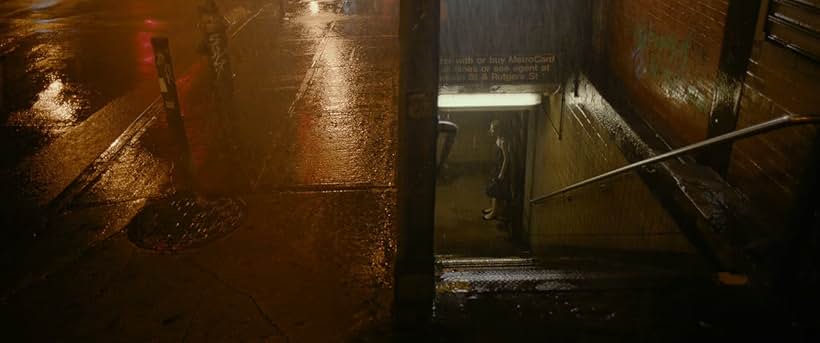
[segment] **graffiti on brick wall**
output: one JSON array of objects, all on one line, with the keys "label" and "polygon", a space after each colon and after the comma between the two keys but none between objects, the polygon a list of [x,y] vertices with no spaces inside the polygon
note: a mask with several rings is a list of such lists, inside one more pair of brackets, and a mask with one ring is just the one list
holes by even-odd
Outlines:
[{"label": "graffiti on brick wall", "polygon": [[705,112],[709,110],[708,96],[699,89],[682,80],[687,73],[691,74],[696,64],[703,62],[703,53],[695,51],[692,39],[688,36],[683,38],[659,33],[646,24],[635,26],[633,38],[634,46],[632,52],[632,58],[635,77],[639,80],[646,80],[660,85],[666,96],[680,102],[693,105],[700,111]]}]

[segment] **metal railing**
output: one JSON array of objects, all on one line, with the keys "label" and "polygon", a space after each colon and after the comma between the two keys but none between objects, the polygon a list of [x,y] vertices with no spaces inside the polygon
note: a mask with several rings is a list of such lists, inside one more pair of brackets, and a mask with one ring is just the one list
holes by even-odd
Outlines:
[{"label": "metal railing", "polygon": [[660,162],[719,144],[753,136],[786,127],[810,124],[820,124],[820,116],[811,115],[797,116],[786,115],[778,118],[718,136],[655,156],[625,166],[573,184],[553,192],[530,200],[530,204],[536,204],[548,199],[591,184],[640,168],[647,165]]}]

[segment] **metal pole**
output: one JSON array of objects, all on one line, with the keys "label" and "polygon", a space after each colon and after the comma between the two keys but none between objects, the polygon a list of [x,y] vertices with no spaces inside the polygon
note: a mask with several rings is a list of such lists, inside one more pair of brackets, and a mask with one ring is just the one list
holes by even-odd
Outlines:
[{"label": "metal pole", "polygon": [[400,0],[400,24],[401,64],[398,129],[399,133],[398,201],[399,213],[399,237],[395,276],[395,300],[394,307],[395,323],[399,330],[413,332],[430,322],[435,291],[433,237],[436,165],[437,109],[438,83],[439,0]]},{"label": "metal pole", "polygon": [[228,24],[221,13],[216,3],[212,0],[206,0],[198,7],[199,17],[199,27],[203,36],[199,51],[208,57],[212,84],[217,108],[216,127],[220,129],[217,133],[217,139],[234,149],[238,149],[237,138],[238,129],[236,119],[232,114],[233,110],[233,73],[228,52]]},{"label": "metal pole", "polygon": [[192,190],[192,169],[189,144],[184,126],[176,84],[176,78],[174,73],[170,50],[169,42],[167,38],[163,37],[153,37],[151,41],[153,47],[160,89],[169,127],[171,134],[171,138],[177,150],[177,172],[176,176],[178,191],[187,192]]},{"label": "metal pole", "polygon": [[233,90],[233,73],[230,62],[228,52],[228,40],[229,36],[227,32],[229,25],[213,0],[206,0],[199,8],[199,26],[203,36],[201,44],[201,52],[208,55],[214,84],[217,89],[217,96],[230,98]]}]

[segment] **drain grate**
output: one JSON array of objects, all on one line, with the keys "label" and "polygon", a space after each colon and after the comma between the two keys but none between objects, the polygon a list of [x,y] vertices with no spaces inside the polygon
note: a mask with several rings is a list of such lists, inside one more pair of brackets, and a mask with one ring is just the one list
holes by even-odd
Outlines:
[{"label": "drain grate", "polygon": [[131,222],[127,228],[128,237],[131,242],[141,248],[164,253],[174,253],[201,246],[207,243],[227,235],[239,227],[245,217],[245,205],[242,200],[230,198],[176,197],[169,199],[164,199],[150,202],[143,209]]}]

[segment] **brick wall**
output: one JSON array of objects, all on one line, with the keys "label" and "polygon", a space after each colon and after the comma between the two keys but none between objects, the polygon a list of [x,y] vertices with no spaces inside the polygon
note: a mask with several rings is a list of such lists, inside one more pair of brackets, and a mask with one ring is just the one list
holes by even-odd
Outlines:
[{"label": "brick wall", "polygon": [[668,1],[646,0],[604,1],[605,11],[609,25],[604,34],[611,73],[618,78],[634,104],[646,117],[647,121],[665,135],[674,146],[694,142],[705,138],[718,69],[726,12],[729,3],[725,0],[672,0]]},{"label": "brick wall", "polygon": [[[598,58],[606,64],[602,71],[605,79],[609,79],[630,102],[631,107],[653,126],[675,147],[705,139],[714,96],[728,6],[728,0],[627,0],[615,1],[597,0],[599,15],[593,47]],[[735,143],[726,180],[746,193],[757,207],[764,209],[774,222],[783,222],[792,209],[795,190],[799,187],[817,133],[813,126],[781,130]],[[816,114],[820,108],[820,65],[768,41],[758,32],[739,101],[737,128],[742,128],[786,114]]]},{"label": "brick wall", "polygon": [[[792,214],[795,191],[799,189],[806,166],[814,156],[809,156],[817,133],[815,127],[796,127],[781,130],[737,142],[734,146],[727,180],[742,189],[757,206],[767,209],[767,215],[776,221]],[[817,114],[820,109],[820,66],[803,57],[765,40],[758,40],[755,44],[740,101],[738,120],[738,129],[788,114]]]}]

